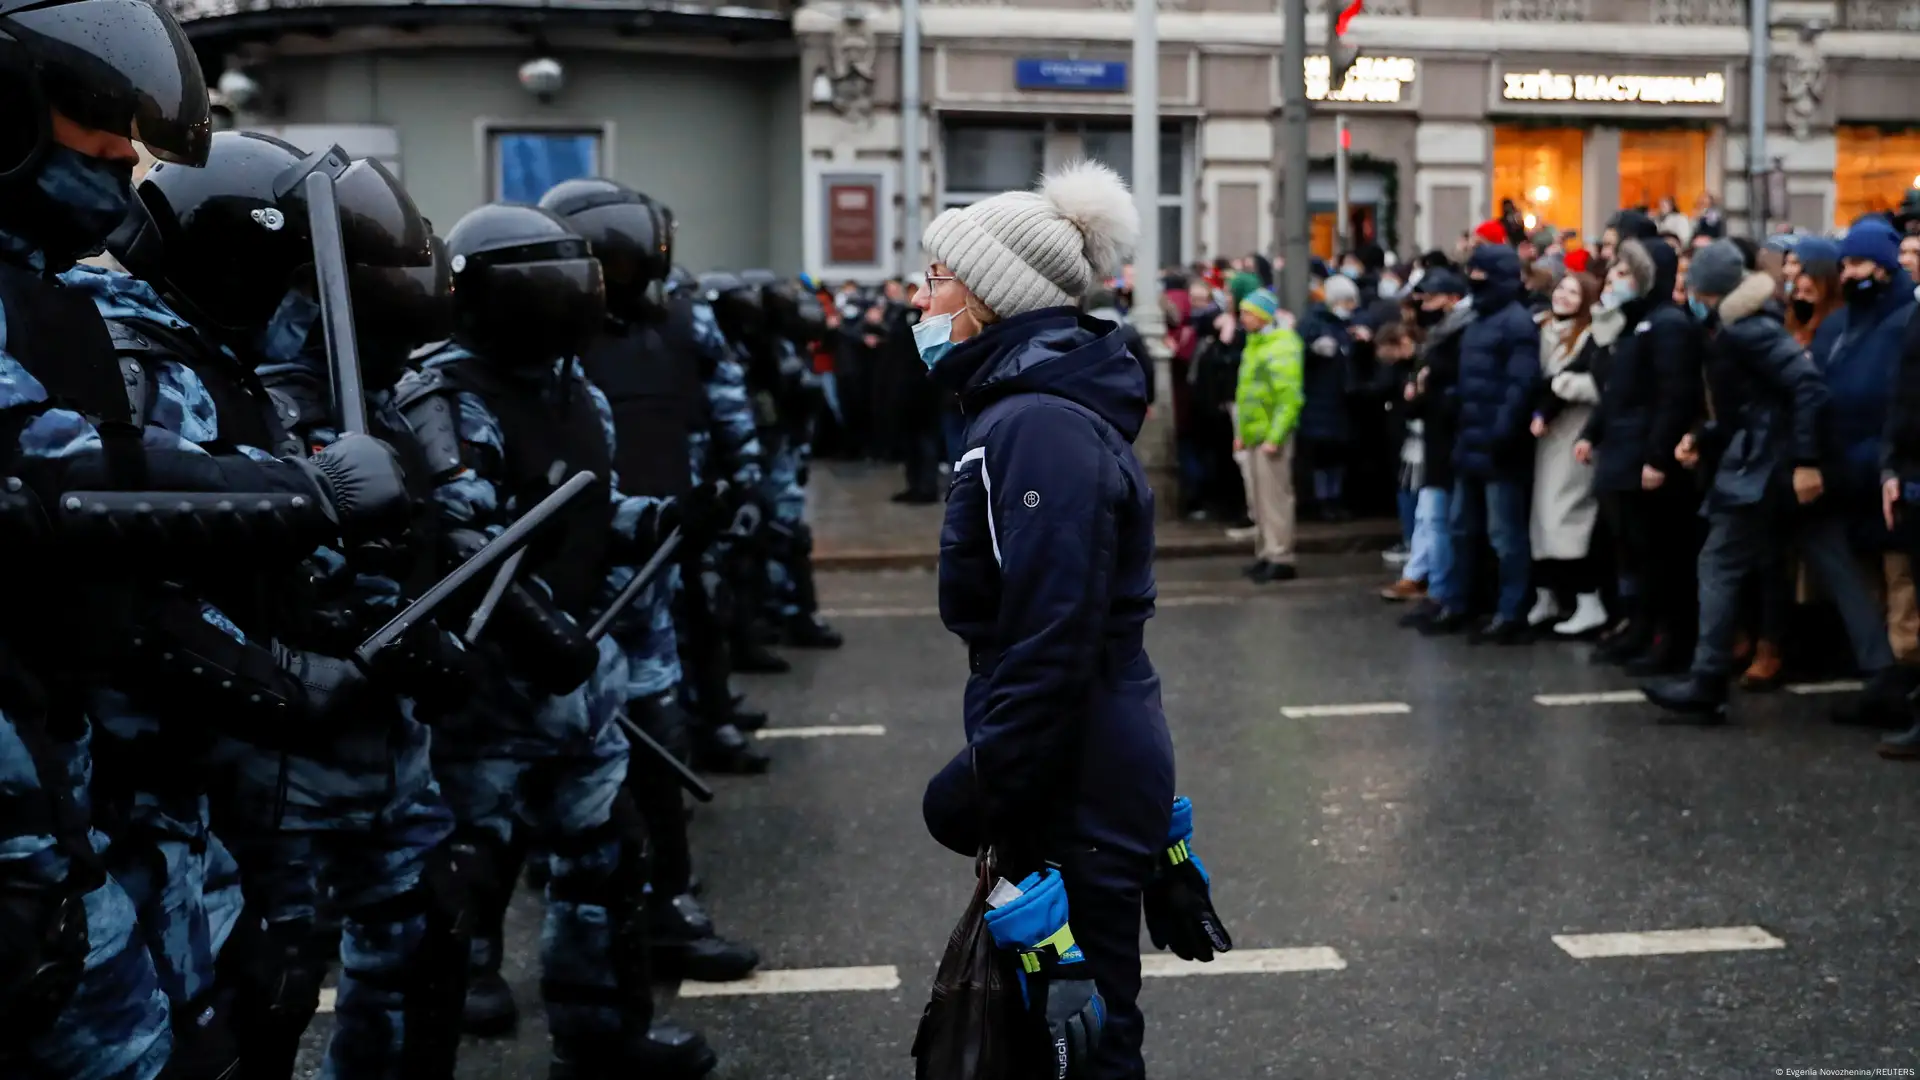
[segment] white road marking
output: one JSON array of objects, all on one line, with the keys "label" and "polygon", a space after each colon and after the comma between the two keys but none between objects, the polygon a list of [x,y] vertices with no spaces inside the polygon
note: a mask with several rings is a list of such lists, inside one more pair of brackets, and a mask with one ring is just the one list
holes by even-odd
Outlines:
[{"label": "white road marking", "polygon": [[1600,704],[1642,703],[1646,700],[1644,694],[1637,690],[1585,693],[1551,694],[1536,695],[1533,699],[1535,703],[1542,706],[1555,707],[1578,706]]},{"label": "white road marking", "polygon": [[1863,690],[1865,684],[1858,680],[1837,680],[1828,682],[1789,684],[1784,687],[1788,692],[1800,695],[1810,695],[1855,692]]},{"label": "white road marking", "polygon": [[1411,706],[1404,702],[1371,702],[1344,704],[1283,706],[1281,710],[1283,716],[1292,719],[1347,716],[1360,716],[1406,714],[1411,712]]},{"label": "white road marking", "polygon": [[1167,978],[1251,974],[1279,974],[1345,970],[1347,963],[1334,948],[1322,946],[1258,949],[1239,949],[1216,956],[1213,961],[1205,963],[1182,960],[1170,954],[1154,953],[1142,957],[1142,976],[1148,978]]},{"label": "white road marking", "polygon": [[840,736],[885,736],[886,728],[882,725],[825,725],[818,726],[772,727],[763,729],[755,733],[758,738],[786,738],[807,739]]},{"label": "white road marking", "polygon": [[319,993],[317,1013],[324,1014],[330,1014],[334,1012],[335,1008],[337,993],[335,989],[331,987],[321,988]]},{"label": "white road marking", "polygon": [[759,971],[747,979],[728,983],[682,983],[679,992],[680,998],[699,998],[756,995],[772,995],[823,992],[888,991],[898,989],[902,984],[896,967],[884,966]]},{"label": "white road marking", "polygon": [[826,608],[820,609],[817,614],[826,620],[905,617],[930,617],[939,615],[938,606],[901,606],[897,607],[875,606],[876,607]]},{"label": "white road marking", "polygon": [[1575,959],[1783,949],[1787,943],[1758,926],[1727,927],[1635,932],[1553,935],[1553,942]]}]

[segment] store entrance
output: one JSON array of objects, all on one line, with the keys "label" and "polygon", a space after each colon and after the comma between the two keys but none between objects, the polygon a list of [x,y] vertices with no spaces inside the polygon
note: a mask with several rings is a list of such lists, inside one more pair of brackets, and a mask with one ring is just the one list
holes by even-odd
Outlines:
[{"label": "store entrance", "polygon": [[[1378,173],[1356,170],[1349,176],[1348,205],[1349,236],[1354,247],[1384,243],[1381,236],[1382,214],[1386,196],[1385,178]],[[1309,175],[1310,250],[1319,258],[1330,260],[1336,257],[1339,243],[1336,227],[1338,196],[1333,170],[1314,169]]]},{"label": "store entrance", "polygon": [[1708,134],[1705,130],[1670,129],[1666,130],[1624,130],[1620,133],[1619,172],[1619,201],[1622,208],[1656,209],[1661,199],[1672,198],[1677,209],[1685,215],[1693,216],[1706,189]]}]

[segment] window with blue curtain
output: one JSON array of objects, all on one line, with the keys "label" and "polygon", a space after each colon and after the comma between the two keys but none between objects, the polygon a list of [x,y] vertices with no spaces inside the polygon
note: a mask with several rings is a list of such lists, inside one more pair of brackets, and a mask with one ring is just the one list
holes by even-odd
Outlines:
[{"label": "window with blue curtain", "polygon": [[495,131],[492,136],[497,200],[534,204],[553,186],[566,180],[597,175],[600,169],[601,133],[569,131]]}]

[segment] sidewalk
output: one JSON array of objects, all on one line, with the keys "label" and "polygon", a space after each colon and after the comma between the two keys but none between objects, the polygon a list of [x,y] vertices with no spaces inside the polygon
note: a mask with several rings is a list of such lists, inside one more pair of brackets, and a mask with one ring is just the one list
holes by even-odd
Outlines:
[{"label": "sidewalk", "polygon": [[[814,564],[820,569],[932,568],[936,563],[944,505],[909,506],[892,503],[889,497],[904,485],[900,466],[844,462],[813,463],[807,500],[815,537]],[[1335,524],[1301,523],[1296,543],[1300,554],[1343,554],[1386,549],[1399,539],[1398,524],[1384,519]],[[1159,558],[1251,554],[1250,542],[1229,540],[1219,525],[1187,523],[1170,518],[1171,503],[1159,502],[1161,518],[1156,527]]]}]

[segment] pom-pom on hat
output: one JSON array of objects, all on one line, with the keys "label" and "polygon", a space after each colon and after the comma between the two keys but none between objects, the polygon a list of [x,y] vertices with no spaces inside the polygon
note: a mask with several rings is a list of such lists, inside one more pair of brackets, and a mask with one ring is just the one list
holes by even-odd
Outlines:
[{"label": "pom-pom on hat", "polygon": [[941,214],[925,229],[924,248],[1001,319],[1044,308],[1072,305],[1115,269],[1137,241],[1140,225],[1132,195],[1116,172],[1096,162],[1082,160],[1045,175],[1037,191],[1010,191]]}]

